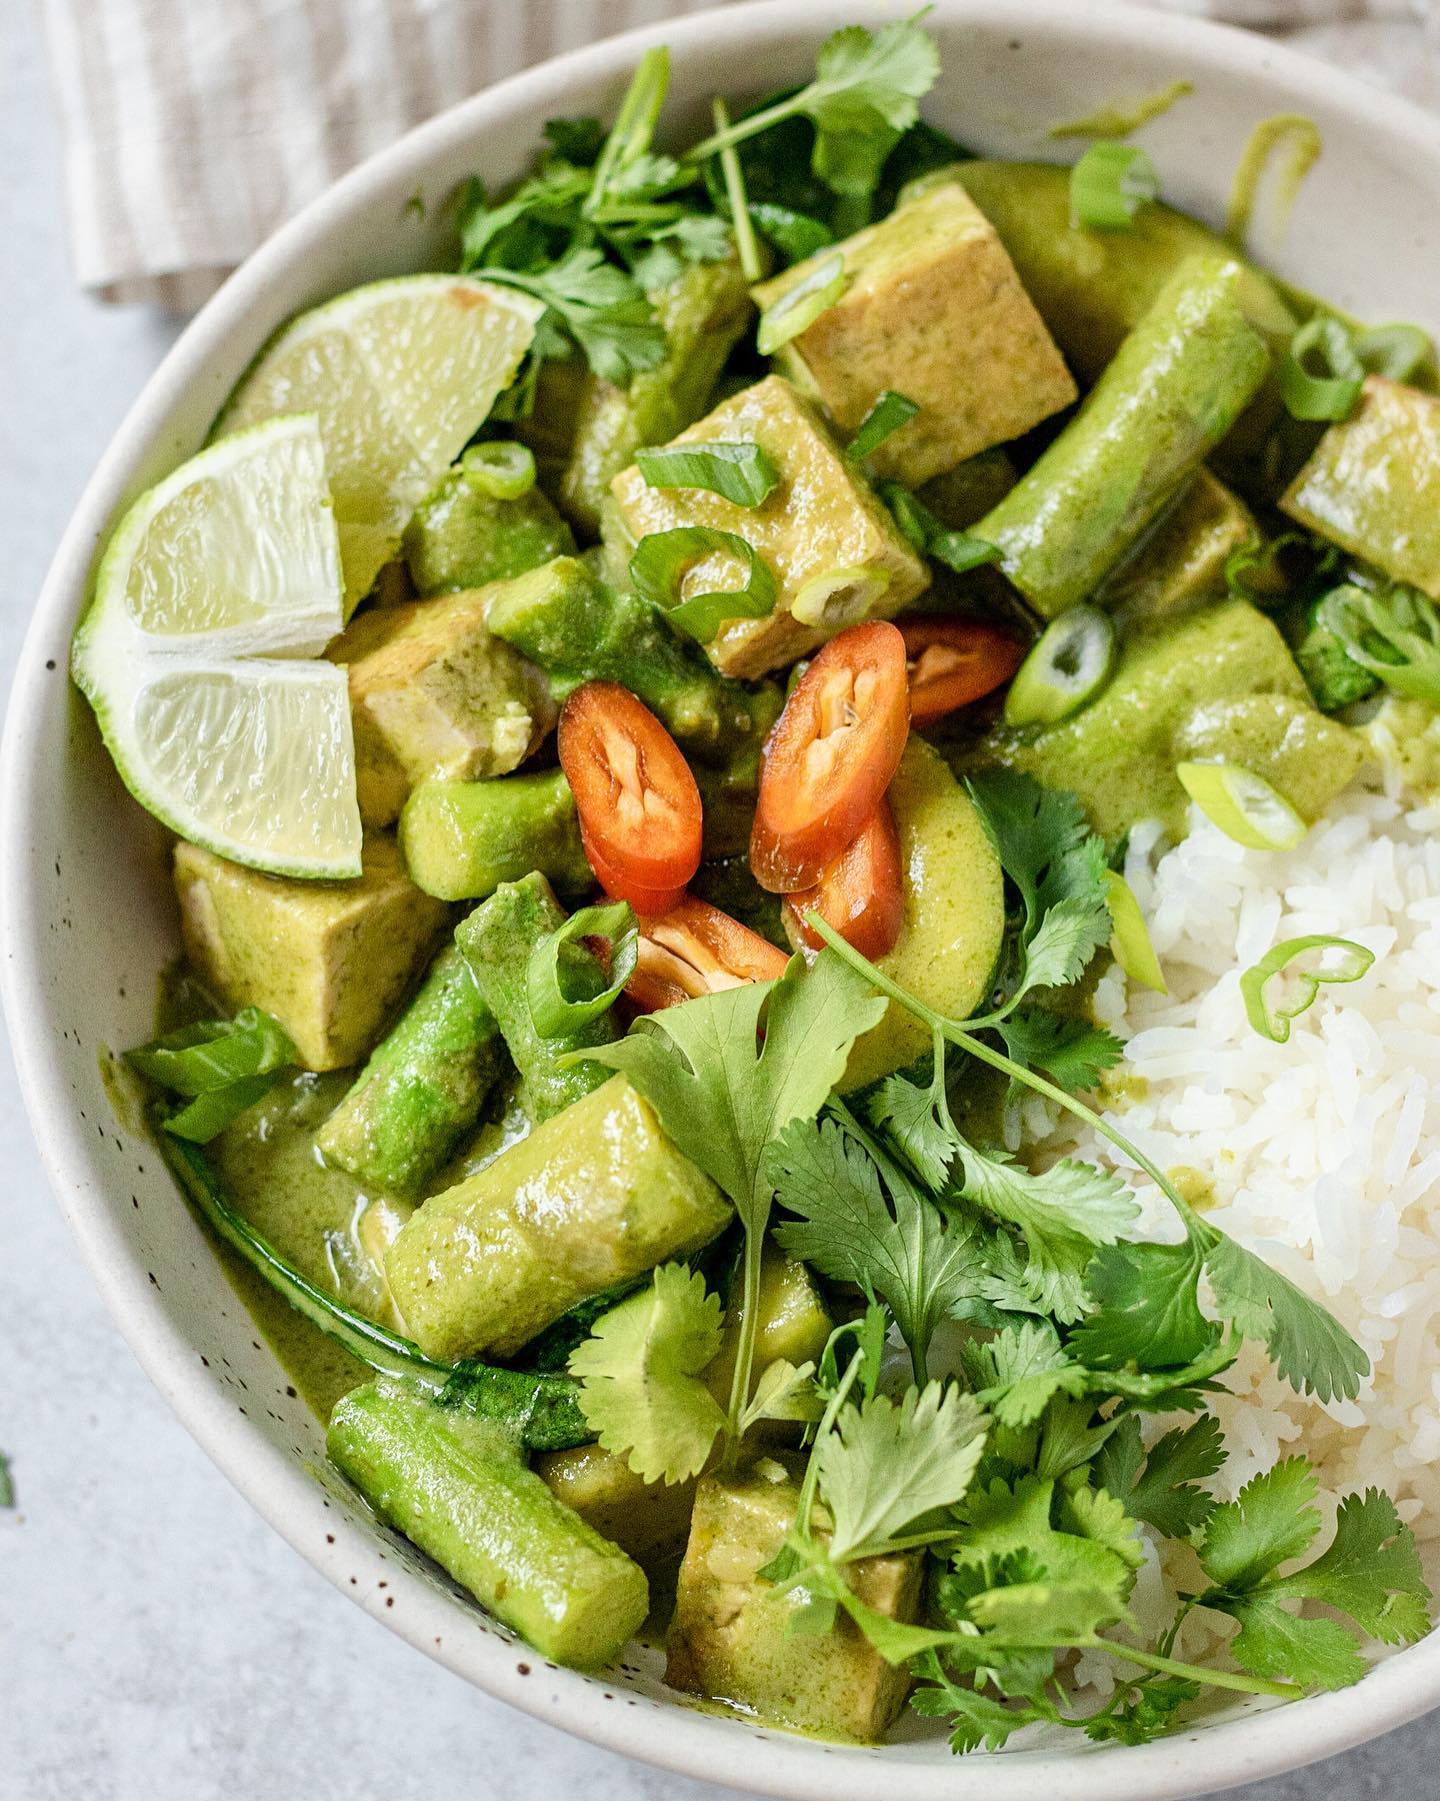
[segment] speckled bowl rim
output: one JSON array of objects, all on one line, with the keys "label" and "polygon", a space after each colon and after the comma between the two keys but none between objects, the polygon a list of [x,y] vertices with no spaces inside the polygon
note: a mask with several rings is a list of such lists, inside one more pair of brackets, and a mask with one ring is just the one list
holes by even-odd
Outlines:
[{"label": "speckled bowl rim", "polygon": [[[759,44],[802,26],[818,40],[838,24],[896,16],[873,0],[764,0],[658,24],[581,50],[516,76],[436,117],[344,177],[266,242],[192,322],[141,393],[89,481],[55,556],[19,660],[0,755],[0,903],[4,958],[0,984],[24,1101],[56,1196],[110,1310],[147,1374],[209,1456],[277,1531],[337,1586],[414,1645],[490,1694],[586,1740],[676,1772],[802,1801],[889,1801],[898,1786],[919,1801],[1019,1801],[1060,1792],[1070,1801],[1156,1801],[1255,1780],[1343,1750],[1419,1715],[1440,1701],[1440,1635],[1379,1664],[1358,1687],[1181,1734],[1145,1747],[1068,1752],[1030,1751],[923,1765],[890,1750],[834,1747],[642,1699],[632,1710],[623,1693],[521,1657],[497,1635],[448,1637],[454,1604],[383,1557],[374,1538],[336,1518],[318,1485],[235,1412],[164,1308],[117,1222],[92,1196],[89,1129],[77,1118],[56,1047],[44,1031],[44,925],[32,858],[44,835],[38,748],[51,710],[65,703],[61,672],[97,542],[147,457],[153,457],[181,396],[275,281],[348,223],[367,217],[367,202],[404,171],[417,183],[443,154],[537,102],[563,113],[567,91],[582,77],[623,77],[645,46],[666,41],[677,55],[724,37],[752,74]],[[1121,48],[1184,58],[1221,80],[1264,59],[1268,77],[1288,91],[1297,110],[1337,109],[1396,150],[1431,164],[1440,197],[1440,127],[1419,109],[1300,56],[1223,26],[1124,7],[1078,7],[1063,0],[939,0],[937,21],[1022,29],[1030,39],[1084,32]],[[389,1576],[404,1605],[385,1607],[375,1577]]]}]

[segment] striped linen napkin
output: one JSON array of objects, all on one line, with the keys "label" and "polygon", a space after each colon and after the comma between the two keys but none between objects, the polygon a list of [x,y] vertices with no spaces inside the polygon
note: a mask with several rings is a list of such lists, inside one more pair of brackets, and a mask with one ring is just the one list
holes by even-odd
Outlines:
[{"label": "striped linen napkin", "polygon": [[[594,39],[715,4],[718,0],[40,0],[63,142],[66,203],[75,271],[81,284],[108,301],[153,301],[173,310],[191,310],[268,234],[343,171],[432,114],[509,74]],[[1411,96],[1440,104],[1440,0],[1151,0],[1173,11],[1216,16],[1276,32]]]}]

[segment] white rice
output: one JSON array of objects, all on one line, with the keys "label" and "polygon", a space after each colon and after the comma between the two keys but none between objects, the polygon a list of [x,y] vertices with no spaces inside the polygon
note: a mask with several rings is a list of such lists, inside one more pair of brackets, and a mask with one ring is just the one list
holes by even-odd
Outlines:
[{"label": "white rice", "polygon": [[[1195,811],[1187,838],[1162,854],[1156,829],[1133,833],[1125,871],[1146,915],[1171,993],[1154,995],[1112,969],[1098,985],[1096,1015],[1128,1043],[1107,1116],[1165,1171],[1199,1172],[1211,1185],[1206,1217],[1271,1262],[1336,1315],[1366,1350],[1374,1369],[1355,1402],[1299,1398],[1270,1368],[1263,1351],[1247,1346],[1215,1404],[1233,1454],[1215,1484],[1229,1494],[1278,1457],[1301,1448],[1317,1466],[1328,1511],[1348,1489],[1383,1485],[1421,1538],[1440,1535],[1440,829],[1440,808],[1412,809],[1396,794],[1353,788],[1290,853],[1260,853],[1238,847]],[[1249,1026],[1239,990],[1239,974],[1277,942],[1312,932],[1345,936],[1373,950],[1377,961],[1358,983],[1326,986],[1283,1045],[1271,1043]],[[1072,1151],[1130,1175],[1142,1209],[1138,1232],[1166,1240],[1179,1237],[1171,1207],[1104,1139],[1031,1103],[1015,1125],[1042,1152]]]}]

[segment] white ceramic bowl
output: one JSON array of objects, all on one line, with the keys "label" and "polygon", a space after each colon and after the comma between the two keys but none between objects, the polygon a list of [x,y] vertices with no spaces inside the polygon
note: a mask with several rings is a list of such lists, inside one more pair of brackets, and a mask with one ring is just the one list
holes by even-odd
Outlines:
[{"label": "white ceramic bowl", "polygon": [[[873,24],[911,10],[868,0],[796,0],[731,8],[601,43],[507,81],[420,128],[337,184],[257,253],[195,320],[141,395],[90,482],[56,556],[20,660],[0,765],[4,1001],[26,1103],[57,1195],[116,1319],[151,1378],[216,1463],[298,1551],[387,1626],[490,1693],[574,1733],[670,1769],[786,1797],[872,1801],[1065,1796],[1071,1801],[1153,1801],[1248,1781],[1354,1745],[1440,1703],[1440,1635],[1386,1660],[1355,1689],[1277,1709],[1243,1712],[1140,1749],[1080,1746],[954,1759],[943,1743],[902,1727],[902,1742],[875,1751],[826,1745],[688,1709],[662,1688],[653,1656],[595,1678],[553,1669],[476,1612],[435,1570],[322,1481],[323,1431],[293,1393],[151,1150],[115,1122],[98,1075],[97,1046],[134,1044],[148,1034],[157,972],[175,951],[172,904],[153,826],[126,796],[66,675],[67,646],[107,524],[126,501],[197,448],[219,404],[262,340],[287,314],[364,280],[425,265],[439,256],[438,232],[405,204],[417,190],[435,203],[473,169],[495,184],[521,172],[549,116],[611,110],[642,48],[666,40],[675,52],[671,124],[701,130],[708,99],[803,79],[826,32],[856,19]],[[996,155],[1051,156],[1045,126],[1185,75],[1196,93],[1144,132],[1170,200],[1218,224],[1241,145],[1257,119],[1287,111],[1313,116],[1326,144],[1279,244],[1260,247],[1282,274],[1362,316],[1440,326],[1440,129],[1417,110],[1249,35],[1164,15],[1057,0],[939,0],[929,23],[943,44],[944,74],[925,110],[973,147]]]}]

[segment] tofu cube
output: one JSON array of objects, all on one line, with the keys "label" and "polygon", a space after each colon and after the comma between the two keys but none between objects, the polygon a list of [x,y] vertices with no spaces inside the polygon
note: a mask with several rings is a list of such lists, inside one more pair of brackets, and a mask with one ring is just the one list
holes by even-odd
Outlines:
[{"label": "tofu cube", "polygon": [[[708,526],[743,536],[772,570],[778,587],[774,607],[768,617],[727,621],[708,648],[712,662],[727,676],[752,679],[804,656],[859,619],[892,617],[928,586],[928,570],[862,476],[835,445],[814,407],[787,380],[774,375],[731,396],[672,442],[754,442],[770,455],[780,476],[777,485],[759,507],[741,507],[708,490],[650,487],[636,465],[621,472],[611,485],[625,530],[632,539],[684,526]],[[691,594],[741,586],[744,576],[737,559],[725,552],[699,559],[685,575],[682,593]]]},{"label": "tofu cube", "polygon": [[1294,520],[1392,576],[1440,599],[1440,398],[1374,374],[1366,379],[1361,401],[1349,419],[1329,427],[1283,497],[1280,506]]},{"label": "tofu cube", "polygon": [[1119,623],[1173,616],[1226,595],[1225,567],[1231,554],[1248,543],[1260,541],[1261,534],[1255,518],[1243,501],[1202,465],[1152,527],[1107,578],[1095,598],[1095,604],[1112,612]]},{"label": "tofu cube", "polygon": [[347,666],[357,774],[357,794],[362,820],[371,827],[392,824],[414,785],[426,778],[483,779],[512,772],[535,749],[555,723],[556,709],[542,674],[513,648],[491,635],[484,620],[491,599],[507,585],[501,582],[437,598],[361,612],[328,651],[329,659]]},{"label": "tofu cube", "polygon": [[[859,1742],[876,1742],[899,1715],[911,1686],[908,1671],[887,1664],[844,1613],[826,1635],[786,1635],[787,1620],[809,1599],[802,1587],[782,1594],[756,1572],[773,1557],[795,1517],[800,1484],[779,1462],[767,1458],[739,1477],[708,1476],[699,1483],[668,1645],[667,1682],[674,1688],[731,1703],[788,1728]],[[910,1622],[918,1616],[923,1558],[913,1552],[859,1561],[846,1572],[856,1595],[889,1618]]]},{"label": "tofu cube", "polygon": [[361,877],[351,881],[301,881],[269,876],[227,861],[186,842],[175,845],[174,870],[186,955],[198,974],[234,1007],[256,1006],[276,1017],[294,1040],[301,1065],[317,1072],[352,1065],[367,1055],[446,923],[449,909],[411,884],[394,841],[386,835],[366,834]]},{"label": "tofu cube", "polygon": [[780,350],[780,365],[802,388],[818,397],[843,437],[852,436],[882,391],[901,392],[920,407],[919,415],[880,444],[869,460],[877,473],[915,486],[990,447],[1015,439],[1077,398],[1077,387],[1053,339],[1027,294],[995,229],[958,183],[944,182],[914,196],[882,220],[752,290],[763,310],[839,249],[848,283],[838,300]]}]

